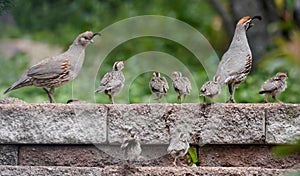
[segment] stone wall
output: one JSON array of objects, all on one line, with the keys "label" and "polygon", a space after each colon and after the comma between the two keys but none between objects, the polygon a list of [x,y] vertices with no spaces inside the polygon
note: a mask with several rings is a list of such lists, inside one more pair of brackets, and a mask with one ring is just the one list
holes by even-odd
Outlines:
[{"label": "stone wall", "polygon": [[[191,173],[212,171],[212,173],[233,171],[240,168],[241,173],[249,174],[261,169],[261,173],[267,172],[280,174],[288,169],[300,169],[300,154],[284,158],[276,158],[272,153],[273,145],[289,143],[300,136],[300,105],[294,104],[221,104],[217,103],[212,105],[194,104],[135,104],[125,105],[121,104],[111,105],[105,105],[85,103],[63,104],[33,104],[19,103],[1,104],[0,100],[0,164],[2,168],[0,174],[18,172],[46,172],[61,172],[72,173],[67,168],[75,168],[74,173],[105,173],[107,168],[114,171],[124,163],[119,147],[128,130],[133,129],[137,131],[142,145],[142,160],[135,163],[144,173],[150,172],[148,168],[160,168],[164,174],[168,169],[173,173],[172,158],[165,153],[172,133],[177,130],[189,132],[193,136],[189,142],[197,149],[200,161],[199,167],[191,169]],[[176,168],[185,173],[187,168]],[[254,168],[247,171],[248,167]]]}]

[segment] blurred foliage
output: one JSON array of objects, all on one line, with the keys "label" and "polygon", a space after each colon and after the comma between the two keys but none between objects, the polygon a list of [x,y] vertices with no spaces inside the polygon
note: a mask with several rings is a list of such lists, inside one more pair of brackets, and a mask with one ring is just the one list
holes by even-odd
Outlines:
[{"label": "blurred foliage", "polygon": [[[222,20],[207,1],[203,0],[186,2],[182,0],[167,1],[153,0],[151,2],[142,0],[111,0],[107,1],[101,0],[76,0],[72,1],[66,0],[55,1],[45,0],[41,1],[37,0],[26,1],[22,0],[8,0],[4,1],[0,1],[0,7],[9,12],[14,18],[16,25],[1,25],[0,34],[0,38],[25,38],[52,44],[59,45],[66,49],[78,34],[85,30],[100,31],[109,25],[124,19],[140,15],[159,15],[172,17],[180,20],[194,27],[206,37],[220,57],[228,47],[231,37],[227,35],[222,26]],[[292,34],[291,41],[280,37],[275,42],[274,47],[270,48],[270,52],[262,59],[256,68],[240,86],[236,93],[236,100],[239,102],[263,102],[264,96],[258,94],[261,84],[267,79],[271,77],[278,71],[287,71],[289,76],[288,85],[287,90],[278,97],[281,101],[292,103],[299,103],[300,86],[300,80],[298,77],[300,69],[299,52],[299,43],[300,35],[299,31],[291,20],[291,25],[288,25],[289,30],[292,29]],[[95,84],[99,83],[101,77],[108,71],[110,71],[113,64],[116,60],[125,60],[140,52],[149,51],[161,51],[172,55],[180,60],[194,75],[198,75],[195,79],[198,87],[193,87],[193,91],[198,93],[201,86],[208,79],[207,75],[199,62],[191,52],[179,44],[165,39],[152,37],[144,37],[131,40],[124,43],[113,50],[105,60],[101,66],[98,73],[98,80]],[[6,58],[0,55],[0,59],[3,63],[0,70],[1,75],[8,75],[4,77],[2,76],[0,90],[2,92],[21,76],[22,73],[28,68],[29,58],[24,54],[18,54],[11,58]],[[148,83],[151,78],[152,73],[145,73],[137,77],[130,88],[130,103],[144,103],[153,102],[153,98],[148,87]],[[9,96],[17,97],[29,102],[36,102],[36,103],[49,100],[43,90],[35,88],[24,88],[10,92]],[[72,97],[72,85],[68,84],[56,90],[55,97],[56,101],[64,103]],[[169,93],[164,97],[163,101],[176,102],[177,96],[171,86],[171,81],[168,77],[169,84],[171,88]],[[99,103],[109,103],[108,97],[103,94],[97,94],[95,100]],[[216,102],[224,102],[224,95],[228,97],[228,90],[224,88],[221,95],[216,98]],[[188,96],[186,102],[200,102],[199,96]],[[126,102],[126,95],[120,94],[116,96],[116,102]],[[94,53],[87,52],[88,55],[95,58],[97,56],[96,49]],[[86,59],[85,64],[93,64]],[[84,85],[97,87],[99,85]],[[2,2],[8,3],[4,7]],[[278,28],[286,25],[277,25]],[[123,73],[126,74],[126,66]]]},{"label": "blurred foliage", "polygon": [[187,159],[190,167],[194,167],[198,165],[196,164],[199,164],[199,162],[197,150],[195,147],[191,146],[190,146],[188,150],[188,152],[186,156]]}]

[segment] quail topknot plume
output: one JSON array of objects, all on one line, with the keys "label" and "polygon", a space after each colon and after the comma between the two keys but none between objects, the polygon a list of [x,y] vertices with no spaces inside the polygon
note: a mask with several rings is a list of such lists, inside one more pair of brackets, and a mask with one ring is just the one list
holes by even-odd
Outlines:
[{"label": "quail topknot plume", "polygon": [[[203,84],[203,86],[201,88],[200,92],[200,96],[203,96],[204,98],[203,102],[206,104],[207,103],[206,101],[206,97],[210,97],[209,98],[213,99],[214,95],[215,96],[219,94],[221,89],[221,85],[216,81],[215,80],[213,81],[209,81]],[[212,99],[212,103],[213,103],[213,101]]]},{"label": "quail topknot plume", "polygon": [[160,102],[160,98],[161,99],[163,95],[167,93],[169,89],[168,83],[165,77],[161,77],[160,73],[158,72],[154,72],[153,75],[152,79],[150,81],[149,85],[152,93],[156,95],[157,96],[156,101],[157,99],[159,103]]},{"label": "quail topknot plume", "polygon": [[[187,77],[183,77],[181,72],[176,71],[174,72],[173,72],[171,76],[172,78],[172,83],[175,91],[179,94],[178,97],[178,101],[180,102],[184,102],[186,95],[190,94],[192,88],[191,85],[190,81]],[[183,99],[181,99],[181,96],[183,96]]]},{"label": "quail topknot plume", "polygon": [[[187,153],[190,146],[189,147],[189,142],[188,142],[190,137],[189,133],[185,132],[178,132],[171,136],[170,143],[167,149],[167,153],[171,155],[174,159],[173,164],[176,168],[177,167],[177,163],[176,162],[178,157],[184,157]],[[180,164],[182,164],[181,162]]]},{"label": "quail topknot plume", "polygon": [[259,94],[266,94],[265,101],[267,104],[268,100],[268,96],[272,96],[273,99],[281,103],[281,101],[277,99],[276,95],[277,95],[284,91],[287,87],[287,83],[286,81],[288,78],[287,74],[282,72],[278,72],[276,75],[264,82],[264,83],[261,88],[259,92]]},{"label": "quail topknot plume", "polygon": [[123,150],[124,159],[128,162],[129,166],[132,161],[136,161],[137,160],[141,157],[140,155],[142,151],[140,143],[137,135],[135,131],[130,130],[129,132],[129,136],[124,138],[120,148],[121,148],[122,152]]},{"label": "quail topknot plume", "polygon": [[244,81],[251,70],[252,64],[252,54],[247,40],[246,31],[253,26],[253,20],[256,19],[262,20],[260,16],[255,16],[251,18],[248,16],[242,18],[238,21],[232,41],[228,49],[222,57],[217,70],[215,77],[220,77],[219,82],[221,86],[228,85],[230,96],[229,102],[235,103],[234,94],[237,87],[238,89],[239,84]]},{"label": "quail topknot plume", "polygon": [[[100,35],[100,33],[95,33],[87,31],[78,36],[70,46],[68,50],[61,54],[53,57],[47,58],[38,63],[39,64],[34,65],[30,68],[22,75],[20,79],[10,86],[4,93],[4,94],[10,91],[26,86],[34,86],[38,87],[43,88],[48,95],[50,102],[51,103],[55,102],[54,97],[55,88],[63,85],[70,81],[75,79],[79,73],[83,64],[85,56],[85,49],[87,45],[93,42],[93,38],[97,35]],[[51,89],[49,90],[45,88]]]},{"label": "quail topknot plume", "polygon": [[114,95],[118,93],[123,87],[125,82],[125,78],[122,72],[122,70],[124,67],[124,61],[118,61],[114,63],[113,68],[111,72],[106,73],[102,79],[99,88],[94,92],[102,92],[104,91],[107,96],[108,94],[110,101],[111,99],[112,104],[114,104]]}]

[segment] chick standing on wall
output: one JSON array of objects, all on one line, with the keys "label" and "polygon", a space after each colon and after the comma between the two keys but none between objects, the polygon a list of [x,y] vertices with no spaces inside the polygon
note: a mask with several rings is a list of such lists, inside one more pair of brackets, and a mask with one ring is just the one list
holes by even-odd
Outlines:
[{"label": "chick standing on wall", "polygon": [[244,81],[251,70],[252,64],[252,54],[247,40],[246,31],[253,26],[252,20],[257,19],[261,20],[261,16],[255,16],[251,18],[247,16],[240,19],[236,26],[235,32],[231,43],[228,49],[223,56],[218,66],[217,71],[215,77],[220,77],[219,82],[221,86],[228,85],[230,96],[229,102],[235,103],[234,95],[236,88],[238,88],[239,84]]},{"label": "chick standing on wall", "polygon": [[272,96],[273,99],[281,103],[281,101],[277,99],[276,95],[280,94],[282,92],[287,88],[287,84],[286,79],[287,81],[288,77],[286,73],[278,72],[275,76],[269,79],[265,82],[264,83],[261,88],[259,92],[259,94],[266,94],[265,101],[267,104],[268,102],[268,96]]},{"label": "chick standing on wall", "polygon": [[[175,91],[179,94],[178,97],[178,101],[180,102],[184,102],[186,95],[189,95],[192,89],[190,81],[187,77],[183,77],[181,73],[182,72],[174,71],[171,76],[172,78],[172,83]],[[183,100],[182,101],[181,96],[183,96]]]},{"label": "chick standing on wall", "polygon": [[161,77],[160,73],[158,72],[154,72],[153,75],[152,79],[150,81],[149,85],[151,92],[157,96],[156,101],[157,99],[159,103],[160,101],[160,100],[164,94],[166,94],[168,92],[169,88],[167,81],[165,77]]},{"label": "chick standing on wall", "polygon": [[118,61],[114,63],[113,68],[111,72],[106,73],[102,79],[99,88],[94,92],[102,92],[104,91],[107,96],[108,94],[110,101],[111,99],[112,104],[114,104],[114,95],[118,93],[123,87],[125,82],[125,78],[122,72],[122,70],[124,67],[124,62],[122,61]]},{"label": "chick standing on wall", "polygon": [[129,137],[125,137],[122,144],[121,143],[121,147],[120,147],[123,152],[124,158],[128,163],[130,167],[130,162],[138,160],[142,151],[141,147],[137,134],[134,132],[130,131],[130,133]]},{"label": "chick standing on wall", "polygon": [[[211,81],[207,81],[209,82],[204,83],[200,90],[200,96],[203,96],[204,97],[204,101],[203,101],[206,105],[207,101],[206,103],[206,97],[210,97],[209,98],[213,99],[214,96],[215,96],[219,94],[221,89],[221,85],[219,84],[218,79],[216,78],[214,79],[217,79],[217,80]],[[212,99],[212,103],[213,103],[213,101]]]},{"label": "chick standing on wall", "polygon": [[179,133],[172,136],[171,137],[169,147],[167,149],[167,153],[171,155],[174,159],[173,164],[176,168],[177,166],[176,161],[178,157],[183,157],[187,154],[189,147],[190,147],[188,142],[190,137],[189,134],[190,133],[179,132]]}]

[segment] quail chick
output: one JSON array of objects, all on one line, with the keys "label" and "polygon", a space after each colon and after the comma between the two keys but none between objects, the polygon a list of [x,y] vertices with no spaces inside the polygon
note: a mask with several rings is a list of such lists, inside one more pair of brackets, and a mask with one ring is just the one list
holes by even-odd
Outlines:
[{"label": "quail chick", "polygon": [[174,159],[173,164],[176,168],[177,167],[176,160],[180,157],[184,157],[187,153],[189,148],[189,144],[188,141],[190,137],[188,133],[181,132],[177,134],[176,134],[172,137],[171,138],[170,143],[167,149],[167,153],[171,155]]},{"label": "quail chick", "polygon": [[[55,91],[55,88],[63,85],[76,78],[80,71],[84,61],[85,57],[85,49],[87,45],[93,42],[93,38],[97,35],[100,35],[100,33],[95,33],[88,31],[79,35],[70,46],[68,50],[61,54],[50,58],[45,59],[30,68],[22,75],[20,79],[10,86],[4,93],[4,94],[10,91],[26,86],[34,86],[38,87],[43,88],[48,95],[51,104],[55,102],[53,95]],[[50,90],[45,89],[49,88]]]},{"label": "quail chick", "polygon": [[110,100],[111,100],[112,104],[114,104],[114,95],[118,93],[123,87],[125,82],[125,78],[122,72],[122,70],[124,67],[124,62],[122,61],[118,61],[114,63],[113,68],[111,72],[106,73],[102,79],[99,88],[94,92],[105,92],[106,95],[108,95]]},{"label": "quail chick", "polygon": [[[203,103],[207,104],[206,100],[206,97],[210,97],[208,98],[214,99],[212,98],[220,93],[220,91],[221,87],[219,83],[215,81],[209,81],[205,83],[204,84],[201,88],[200,92],[200,96],[203,96],[204,98],[204,99]],[[212,103],[213,103],[213,101],[212,99]]]},{"label": "quail chick", "polygon": [[[183,77],[181,73],[181,72],[176,71],[174,72],[173,72],[171,76],[172,76],[172,83],[175,91],[179,94],[178,97],[178,101],[180,102],[184,102],[186,95],[190,94],[192,88],[191,85],[190,81],[187,77]],[[181,96],[183,96],[183,100],[181,100]]]},{"label": "quail chick", "polygon": [[149,84],[150,88],[152,93],[156,95],[158,97],[154,100],[158,100],[159,103],[160,101],[160,100],[164,94],[166,94],[168,92],[169,88],[167,81],[165,77],[161,77],[159,72],[155,72],[154,71],[153,76]]},{"label": "quail chick", "polygon": [[218,66],[217,71],[215,76],[220,78],[219,82],[221,86],[228,85],[230,96],[229,102],[235,103],[234,94],[237,87],[238,89],[239,84],[244,81],[251,70],[252,64],[252,54],[247,40],[246,31],[253,26],[253,20],[256,19],[262,20],[260,16],[255,16],[251,18],[247,16],[240,19],[237,24],[233,38],[228,50],[224,54]]},{"label": "quail chick", "polygon": [[288,77],[286,73],[278,72],[275,76],[271,78],[264,82],[264,83],[261,88],[259,92],[259,94],[266,94],[265,101],[267,104],[268,102],[268,96],[272,96],[273,99],[281,103],[281,101],[277,99],[276,95],[280,94],[282,92],[287,88],[287,84],[286,79],[287,81]]},{"label": "quail chick", "polygon": [[141,156],[140,155],[142,151],[140,143],[138,137],[135,132],[132,132],[131,130],[129,137],[124,138],[123,142],[120,147],[123,152],[124,158],[128,163],[130,165],[131,162],[134,161],[138,160]]}]

